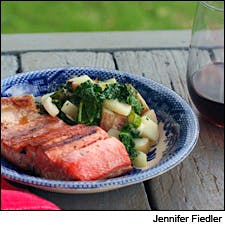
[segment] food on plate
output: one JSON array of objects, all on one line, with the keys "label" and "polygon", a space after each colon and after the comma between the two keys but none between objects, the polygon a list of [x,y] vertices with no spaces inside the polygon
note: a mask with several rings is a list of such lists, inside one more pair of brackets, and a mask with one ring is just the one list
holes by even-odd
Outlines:
[{"label": "food on plate", "polygon": [[125,147],[117,138],[111,137],[106,139],[95,142],[87,146],[76,151],[73,151],[63,157],[59,157],[59,161],[66,170],[70,176],[79,180],[94,180],[115,177],[124,173],[132,169],[130,159],[126,151]]},{"label": "food on plate", "polygon": [[141,152],[140,151],[136,158],[133,160],[133,165],[135,165],[137,167],[145,167],[147,164],[147,155],[145,153]]},{"label": "food on plate", "polygon": [[4,126],[16,124],[21,124],[29,122],[38,115],[36,106],[31,96],[27,95],[26,95],[22,97],[24,98],[18,97],[12,97],[8,98],[2,97],[1,100],[1,128],[4,128]]},{"label": "food on plate", "polygon": [[158,124],[154,122],[146,116],[142,116],[141,119],[141,123],[139,127],[136,129],[140,132],[140,136],[145,137],[154,142],[157,142],[159,135]]},{"label": "food on plate", "polygon": [[135,148],[139,151],[144,153],[147,154],[149,150],[151,145],[151,141],[147,138],[143,138],[145,137],[141,138],[134,138]]},{"label": "food on plate", "polygon": [[[33,96],[25,95],[27,96],[5,98],[1,98],[3,119],[1,122],[1,152],[3,156],[11,162],[23,169],[33,171],[42,177],[51,179],[68,180],[93,180],[116,176],[131,170],[131,162],[127,152],[124,146],[120,141],[113,137],[108,137],[108,133],[98,126],[88,126],[81,124],[70,126],[59,119],[46,114],[42,115],[38,113],[35,107]],[[21,122],[25,117],[27,122]],[[6,116],[9,111],[10,118]]]},{"label": "food on plate", "polygon": [[154,110],[152,109],[150,110],[149,110],[144,113],[143,112],[143,116],[145,116],[152,120],[153,122],[158,123],[157,117]]},{"label": "food on plate", "polygon": [[35,105],[34,98],[30,95],[5,98],[1,98],[2,106],[1,112],[2,116],[1,124],[2,130],[2,155],[11,162],[23,169],[36,171],[34,172],[43,177],[51,179],[70,180],[89,180],[104,179],[110,177],[118,176],[132,169],[132,166],[141,168],[147,166],[147,155],[152,146],[158,143],[159,136],[158,121],[154,110],[149,108],[142,96],[130,83],[120,83],[114,78],[105,81],[93,80],[87,74],[79,77],[73,77],[69,79],[56,90],[41,97],[41,101]]},{"label": "food on plate", "polygon": [[130,113],[132,108],[130,107],[132,106],[126,103],[121,102],[120,103],[118,99],[107,99],[103,101],[103,107],[121,115],[126,116],[128,116]]},{"label": "food on plate", "polygon": [[103,106],[101,116],[100,127],[107,131],[114,128],[115,129],[121,130],[124,125],[125,125],[127,121],[127,117],[120,114],[114,112],[104,107]]},{"label": "food on plate", "polygon": [[[52,97],[51,99],[50,94],[46,94],[48,95],[43,96],[41,100],[42,104],[47,112],[53,117],[57,116],[59,114],[59,110],[56,105],[52,103]],[[63,108],[64,107],[62,107],[61,112]]]},{"label": "food on plate", "polygon": [[[157,143],[159,136],[158,121],[154,109],[150,109],[141,94],[129,83],[118,83],[115,77],[105,81],[100,81],[97,79],[93,80],[87,74],[79,77],[73,77],[66,81],[64,85],[50,95],[52,100],[51,103],[56,105],[59,111],[57,116],[69,124],[78,124],[95,125],[99,126],[106,131],[109,131],[109,134],[119,139],[125,145],[134,166],[134,158],[138,156],[142,152],[146,154],[148,153],[151,147]],[[117,135],[128,125],[133,128],[125,132],[130,134],[129,135],[130,142],[124,137],[124,133]],[[64,105],[66,104],[70,108],[69,113],[65,112]],[[133,129],[138,134],[133,137],[131,130]],[[56,115],[56,110],[53,109],[49,114]],[[47,113],[51,107],[51,105],[47,108],[43,105]],[[127,144],[132,142],[131,147]],[[135,138],[137,138],[141,140],[134,140]],[[113,131],[117,130],[116,133]]]}]

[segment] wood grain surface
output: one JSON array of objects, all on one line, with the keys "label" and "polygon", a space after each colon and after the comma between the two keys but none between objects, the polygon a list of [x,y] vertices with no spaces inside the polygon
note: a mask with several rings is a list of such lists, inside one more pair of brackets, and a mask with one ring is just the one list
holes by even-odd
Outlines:
[{"label": "wood grain surface", "polygon": [[1,55],[1,79],[3,79],[8,76],[11,76],[16,74],[19,67],[17,57],[14,55]]},{"label": "wood grain surface", "polygon": [[110,53],[106,53],[84,52],[37,52],[33,53],[25,53],[21,55],[21,59],[22,71],[26,71],[37,70],[48,68],[67,67],[85,66],[94,67],[98,67],[110,69],[115,69],[115,67],[113,59],[111,54]]},{"label": "wood grain surface", "polygon": [[161,210],[220,210],[224,209],[224,130],[216,127],[210,124],[201,117],[196,110],[189,97],[187,89],[186,80],[187,51],[169,50],[158,51],[135,52],[117,52],[115,55],[119,69],[138,74],[143,75],[167,86],[174,90],[184,98],[191,104],[199,118],[200,128],[200,133],[198,143],[190,155],[180,164],[173,169],[166,173],[147,182],[151,193],[152,207]]},{"label": "wood grain surface", "polygon": [[188,93],[186,82],[186,73],[188,52],[183,49],[176,50],[170,49],[163,49],[161,50],[129,51],[103,52],[75,52],[77,51],[65,52],[61,51],[55,52],[36,52],[22,53],[16,56],[2,56],[1,62],[4,67],[2,74],[9,75],[18,71],[29,71],[33,70],[57,67],[80,66],[102,67],[110,69],[117,69],[147,77],[165,85],[173,90],[183,97],[193,108],[199,118],[200,130],[198,143],[190,155],[180,164],[166,173],[151,180],[145,182],[120,189],[103,193],[89,194],[77,194],[71,195],[48,192],[33,188],[30,188],[31,191],[43,197],[52,201],[58,205],[63,209],[72,210],[150,210],[150,208],[158,210],[224,210],[224,130],[211,125],[200,116],[192,103]]},{"label": "wood grain surface", "polygon": [[[57,193],[53,193],[33,188],[30,188],[31,191],[53,202],[63,209],[68,210],[150,210],[150,207],[143,183],[138,184],[134,185],[124,188],[107,192],[92,194],[73,194],[73,195]],[[113,56],[109,53],[78,52],[56,52],[52,53],[40,52],[36,52],[32,53],[25,53],[20,55],[21,63],[21,71],[24,72],[42,69],[59,67],[82,66],[98,67],[110,69],[115,69],[115,65],[113,60]]]}]

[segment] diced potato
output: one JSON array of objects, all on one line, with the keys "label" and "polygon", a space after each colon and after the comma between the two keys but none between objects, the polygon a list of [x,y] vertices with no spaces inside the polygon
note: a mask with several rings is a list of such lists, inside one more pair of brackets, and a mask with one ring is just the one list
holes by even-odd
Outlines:
[{"label": "diced potato", "polygon": [[121,130],[123,126],[127,123],[127,117],[119,114],[117,113],[115,113],[115,117],[114,119],[112,128],[114,128],[120,130]]},{"label": "diced potato", "polygon": [[67,100],[63,105],[61,109],[62,112],[66,114],[66,116],[70,119],[75,120],[75,119],[77,115],[78,110],[77,106],[72,103],[71,102]]},{"label": "diced potato", "polygon": [[141,110],[141,115],[148,111],[149,109],[149,107],[144,99],[138,91],[131,85],[130,86],[132,87],[136,94],[136,96],[141,103],[143,107],[142,112]]},{"label": "diced potato", "polygon": [[136,129],[140,131],[140,135],[143,137],[149,138],[151,141],[155,142],[156,140],[156,143],[159,137],[159,133],[158,124],[152,121],[152,120],[145,116],[142,117],[142,121],[141,125]]},{"label": "diced potato", "polygon": [[84,75],[80,76],[79,77],[77,76],[72,78],[67,81],[69,82],[75,82],[82,83],[87,81],[88,80],[92,81],[92,79],[87,75]]},{"label": "diced potato", "polygon": [[111,128],[112,128],[116,129],[121,130],[122,126],[127,122],[127,117],[113,112],[110,110],[104,107],[103,106],[102,113],[102,117],[100,123],[100,127],[105,130],[107,131]]},{"label": "diced potato", "polygon": [[93,82],[93,81],[88,75],[84,75],[79,77],[74,77],[68,80],[67,82],[72,82],[72,90],[75,91],[76,89],[80,84],[85,82],[89,80],[89,81]]},{"label": "diced potato", "polygon": [[118,139],[119,139],[119,135],[120,131],[116,129],[112,128],[108,130],[108,134],[110,137],[114,137]]},{"label": "diced potato", "polygon": [[133,166],[136,167],[145,167],[147,164],[147,155],[145,153],[141,152],[140,151],[138,155],[132,162]]},{"label": "diced potato", "polygon": [[102,115],[100,123],[100,127],[105,130],[108,131],[111,127],[112,129],[113,125],[115,117],[115,113],[110,110],[109,110],[104,107],[103,107],[102,111]]},{"label": "diced potato", "polygon": [[112,84],[117,83],[117,80],[114,78],[113,78],[106,80],[105,83],[108,84]]},{"label": "diced potato", "polygon": [[146,102],[139,92],[137,90],[137,97],[141,103],[143,107],[142,112],[141,110],[141,114],[143,114],[149,110],[149,108]]},{"label": "diced potato", "polygon": [[158,121],[154,110],[152,109],[150,110],[149,110],[142,115],[145,116],[151,119],[153,122],[158,123]]},{"label": "diced potato", "polygon": [[131,107],[131,106],[125,103],[120,102],[116,99],[111,99],[109,100],[107,99],[103,101],[103,106],[108,109],[112,111],[122,115],[127,116],[130,114],[132,108]]},{"label": "diced potato", "polygon": [[56,105],[52,103],[52,98],[49,96],[45,97],[42,99],[42,104],[46,111],[53,117],[57,116],[57,115],[59,112],[59,110]]},{"label": "diced potato", "polygon": [[151,144],[150,140],[147,138],[135,138],[133,139],[135,144],[135,148],[139,151],[144,152],[146,154],[149,152]]},{"label": "diced potato", "polygon": [[42,96],[41,99],[41,103],[43,103],[43,101],[44,101],[55,92],[51,92],[53,93],[48,93]]}]

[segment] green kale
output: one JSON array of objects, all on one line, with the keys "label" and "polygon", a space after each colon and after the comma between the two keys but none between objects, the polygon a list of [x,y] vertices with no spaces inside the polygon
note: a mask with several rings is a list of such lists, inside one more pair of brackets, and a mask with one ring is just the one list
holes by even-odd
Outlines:
[{"label": "green kale", "polygon": [[134,126],[134,128],[138,128],[140,125],[142,120],[141,116],[140,116],[133,111],[131,111],[131,112],[128,116],[128,122]]},{"label": "green kale", "polygon": [[66,100],[70,100],[72,95],[74,94],[69,90],[67,83],[66,85],[64,84],[65,85],[61,85],[61,87],[60,87],[50,96],[52,99],[52,103],[53,103],[58,107],[56,108],[61,109]]},{"label": "green kale", "polygon": [[132,124],[128,124],[124,126],[123,127],[119,135],[119,138],[120,140],[124,145],[125,146],[131,160],[132,161],[136,158],[139,153],[136,149],[135,146],[135,144],[133,138],[138,138],[140,137],[139,133],[140,132],[136,130]]},{"label": "green kale", "polygon": [[103,98],[108,99],[115,99],[119,96],[121,91],[120,84],[115,83],[113,84],[107,84],[105,89],[102,94],[103,94]]},{"label": "green kale", "polygon": [[132,162],[135,158],[136,158],[139,153],[135,148],[135,144],[132,137],[129,133],[125,132],[120,132],[119,137],[120,140],[124,145],[125,146],[129,156]]},{"label": "green kale", "polygon": [[[81,83],[73,92],[70,81],[63,85],[54,92],[50,97],[52,98],[52,101],[60,111],[66,100],[68,100],[75,105],[78,106],[78,112],[77,123],[83,123],[89,125],[99,125],[101,118],[102,108],[102,104],[104,99],[117,99],[121,102],[125,103],[130,104],[134,112],[139,115],[142,109],[142,105],[136,96],[135,89],[129,84],[118,84],[120,83],[107,84],[105,89],[103,91],[99,84],[88,81]],[[65,119],[63,114],[58,116],[65,121],[71,124],[71,122]]]},{"label": "green kale", "polygon": [[125,103],[130,104],[135,113],[137,113],[139,116],[143,107],[141,103],[136,96],[136,90],[129,84],[123,84],[115,83],[113,84],[107,84],[107,86],[103,93],[105,99],[113,99],[118,98],[119,101]]},{"label": "green kale", "polygon": [[132,137],[133,138],[140,138],[141,136],[140,137],[140,132],[136,129],[135,128],[132,124],[127,124],[123,126],[121,130],[121,132],[125,132],[130,134]]},{"label": "green kale", "polygon": [[137,97],[136,96],[136,90],[129,84],[125,84],[125,89],[124,93],[125,92],[127,97],[126,99],[126,103],[132,106],[132,108],[136,114],[140,115],[143,108],[142,104],[141,103]]},{"label": "green kale", "polygon": [[88,125],[98,125],[101,119],[102,103],[104,98],[102,98],[102,89],[98,84],[90,82],[91,81],[87,81],[85,82],[80,84],[77,88],[73,97],[73,102],[80,107],[78,107],[78,123],[84,123]]},{"label": "green kale", "polygon": [[64,89],[62,88],[57,90],[50,96],[52,99],[52,103],[53,103],[58,107],[56,108],[61,109],[62,105],[63,105],[65,100],[65,96]]}]

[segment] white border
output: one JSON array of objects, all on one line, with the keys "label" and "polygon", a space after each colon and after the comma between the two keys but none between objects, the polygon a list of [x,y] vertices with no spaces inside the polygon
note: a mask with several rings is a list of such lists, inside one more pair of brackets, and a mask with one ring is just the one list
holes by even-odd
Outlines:
[{"label": "white border", "polygon": [[[92,224],[103,225],[113,225],[117,224],[121,225],[148,224],[154,225],[163,224],[166,222],[152,222],[155,220],[156,216],[167,217],[178,215],[185,217],[188,217],[187,222],[170,222],[167,224],[186,224],[190,225],[201,224],[225,224],[224,211],[56,211],[1,211],[0,216],[1,224],[14,225],[22,225],[33,224],[31,225],[50,224],[60,225],[69,224],[77,224],[88,225]],[[200,222],[196,221],[192,222],[191,219],[192,215],[198,215],[201,217],[206,217],[213,214],[213,217],[222,217],[220,222]]]}]

